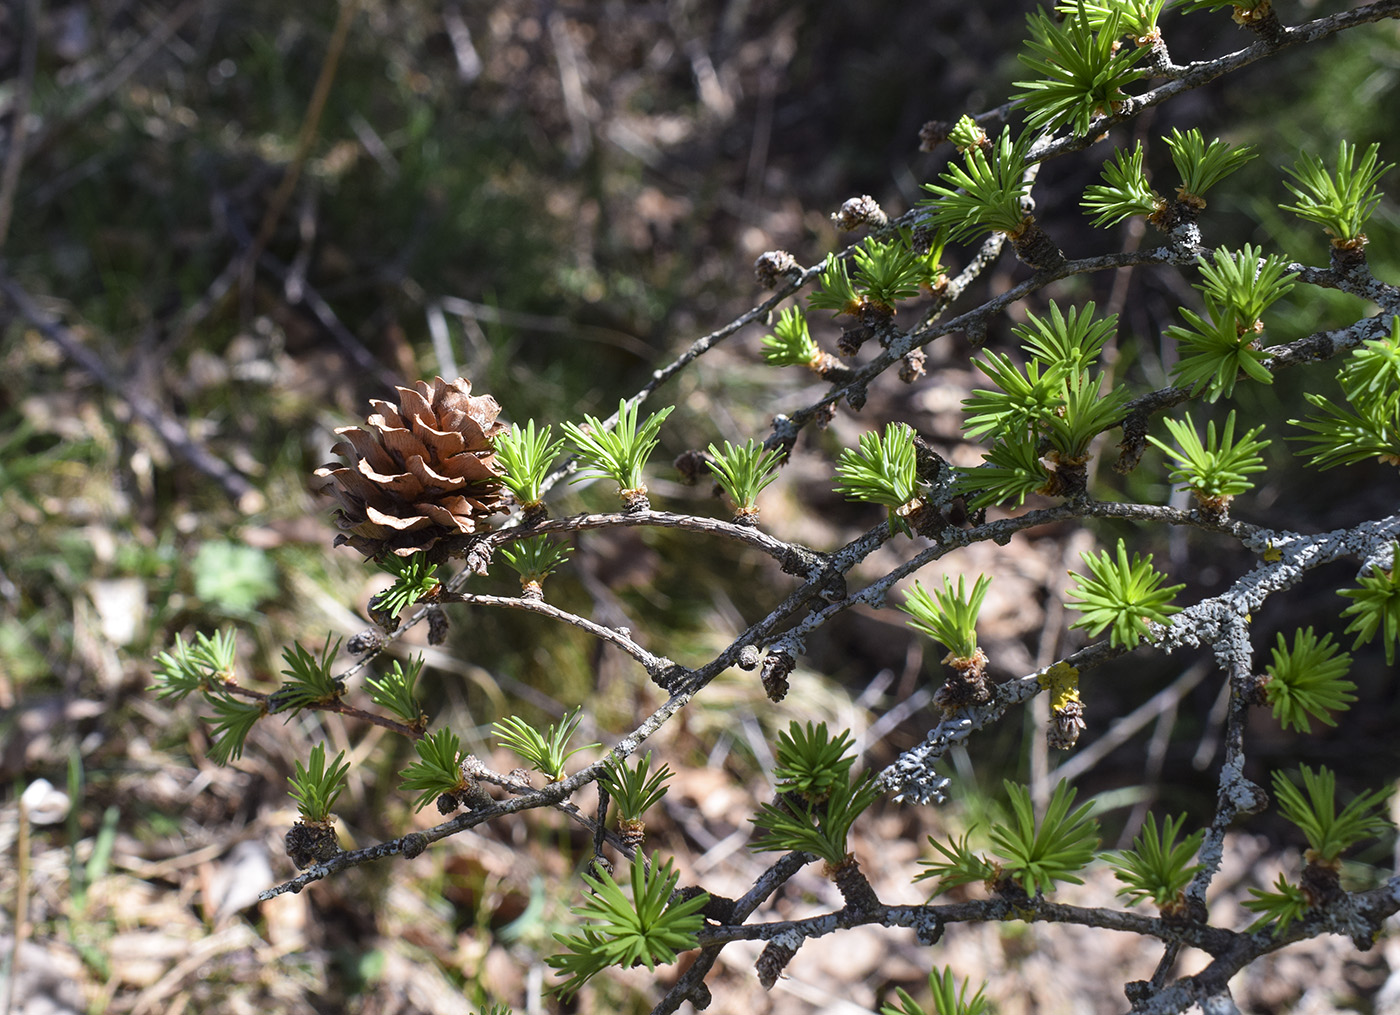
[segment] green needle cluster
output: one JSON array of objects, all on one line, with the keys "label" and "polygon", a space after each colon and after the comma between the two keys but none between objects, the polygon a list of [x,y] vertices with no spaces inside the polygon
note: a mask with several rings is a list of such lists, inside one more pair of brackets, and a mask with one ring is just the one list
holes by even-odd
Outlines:
[{"label": "green needle cluster", "polygon": [[1193,221],[1205,204],[1204,194],[1255,156],[1251,148],[1233,146],[1216,139],[1207,144],[1199,130],[1194,128],[1183,133],[1176,129],[1163,138],[1182,183],[1177,189],[1175,205],[1170,204],[1150,185],[1144,165],[1144,148],[1139,140],[1131,151],[1120,149],[1102,166],[1103,183],[1087,187],[1080,203],[1087,213],[1094,215],[1092,226],[1101,227],[1115,224],[1135,215],[1147,216],[1149,222],[1163,229],[1169,229],[1185,221]]},{"label": "green needle cluster", "polygon": [[1400,316],[1395,316],[1389,336],[1381,339],[1368,340],[1351,352],[1338,376],[1344,397],[1335,401],[1313,391],[1303,395],[1316,412],[1303,419],[1290,419],[1289,423],[1308,431],[1307,435],[1291,438],[1301,443],[1300,453],[1309,456],[1309,465],[1324,469],[1376,459],[1392,465],[1400,465]]},{"label": "green needle cluster", "polygon": [[460,739],[450,729],[444,728],[435,733],[417,740],[413,746],[420,759],[400,772],[401,787],[404,791],[417,794],[413,802],[414,809],[419,811],[445,794],[453,794],[466,783],[460,765],[462,753]]},{"label": "green needle cluster", "polygon": [[1279,206],[1301,218],[1323,226],[1337,248],[1359,247],[1365,244],[1364,226],[1380,202],[1382,195],[1378,187],[1379,178],[1394,167],[1394,163],[1379,164],[1379,143],[1369,145],[1358,166],[1356,162],[1356,146],[1343,139],[1339,144],[1335,173],[1329,173],[1319,157],[1303,152],[1293,167],[1284,169],[1295,180],[1285,184],[1298,200],[1297,204]]},{"label": "green needle cluster", "polygon": [[1095,215],[1090,224],[1096,227],[1116,224],[1135,215],[1152,216],[1164,210],[1167,204],[1149,184],[1143,164],[1144,150],[1140,140],[1131,151],[1120,149],[1103,165],[1102,176],[1106,183],[1087,187],[1080,205],[1088,212]]},{"label": "green needle cluster", "polygon": [[917,581],[907,595],[901,607],[910,617],[909,624],[943,644],[952,656],[962,659],[972,659],[977,655],[976,625],[981,606],[991,583],[991,577],[979,574],[970,593],[965,590],[964,577],[959,575],[956,590],[946,574],[943,578],[943,589],[929,593]]},{"label": "green needle cluster", "polygon": [[796,794],[809,804],[824,802],[839,784],[848,782],[855,758],[847,754],[854,742],[848,729],[832,739],[825,722],[815,725],[810,722],[803,726],[793,720],[788,730],[779,733],[774,773],[779,792]]},{"label": "green needle cluster", "polygon": [[1062,779],[1057,785],[1039,822],[1035,818],[1029,788],[1004,782],[1011,803],[1013,824],[992,824],[990,835],[991,843],[1005,860],[1004,868],[1012,878],[1019,881],[1027,895],[1051,891],[1058,880],[1079,885],[1083,881],[1075,874],[1091,860],[1099,842],[1097,821],[1089,816],[1093,806],[1089,802],[1073,808],[1076,791]]},{"label": "green needle cluster", "polygon": [[1181,312],[1189,327],[1171,326],[1166,333],[1177,341],[1180,359],[1173,372],[1175,380],[1197,393],[1204,391],[1208,402],[1232,395],[1240,372],[1261,383],[1272,384],[1274,375],[1262,364],[1269,354],[1260,346],[1264,310],[1292,290],[1294,274],[1284,274],[1284,261],[1275,254],[1261,260],[1259,249],[1246,245],[1238,254],[1218,249],[1209,263],[1204,257],[1197,259],[1203,281],[1196,286],[1203,294],[1205,317],[1183,307]]},{"label": "green needle cluster", "polygon": [[217,631],[212,637],[197,631],[193,642],[187,643],[177,633],[173,650],[159,652],[155,661],[154,679],[149,689],[155,691],[159,699],[179,701],[196,691],[209,691],[233,680],[236,651],[236,635],[232,629]]},{"label": "green needle cluster", "polygon": [[901,237],[883,242],[870,237],[855,249],[852,256],[857,268],[854,281],[866,299],[883,310],[893,312],[898,303],[919,295],[920,284],[927,281],[927,266]]},{"label": "green needle cluster", "polygon": [[1166,913],[1178,912],[1184,904],[1184,890],[1204,865],[1189,862],[1196,854],[1204,840],[1205,830],[1199,830],[1177,842],[1186,815],[1168,818],[1159,830],[1154,814],[1149,813],[1131,848],[1107,857],[1115,875],[1124,885],[1116,894],[1127,897],[1129,907],[1148,899]]},{"label": "green needle cluster", "polygon": [[1092,803],[1073,807],[1076,791],[1062,779],[1056,786],[1039,821],[1035,816],[1029,788],[1007,781],[1003,782],[1011,804],[1011,821],[992,823],[988,836],[998,859],[976,855],[969,847],[967,834],[946,848],[930,836],[929,842],[944,859],[919,861],[926,869],[914,881],[939,878],[935,896],[960,884],[983,882],[990,888],[1006,876],[1029,896],[1052,891],[1058,882],[1083,883],[1076,873],[1089,863],[1099,842],[1097,819],[1091,818]]},{"label": "green needle cluster", "polygon": [[1027,17],[1032,37],[1018,58],[1036,77],[1015,83],[1024,89],[1015,96],[1028,112],[1028,126],[1053,132],[1067,125],[1075,136],[1085,136],[1094,117],[1115,113],[1130,96],[1124,89],[1144,76],[1144,72],[1134,66],[1148,51],[1138,47],[1122,47],[1118,41],[1125,30],[1122,17],[1116,10],[1094,19],[1082,6],[1059,22],[1039,11]]},{"label": "green needle cluster", "polygon": [[848,855],[847,840],[852,823],[882,794],[868,775],[853,781],[849,774],[855,758],[845,755],[852,743],[848,730],[831,739],[825,724],[803,728],[793,721],[787,733],[780,735],[777,747],[778,802],[763,805],[752,820],[761,833],[750,842],[750,848],[759,851],[803,851],[813,853],[834,868],[843,865]]},{"label": "green needle cluster", "polygon": [[381,570],[394,576],[395,580],[391,587],[375,595],[368,606],[372,615],[383,618],[389,627],[403,610],[436,592],[441,584],[437,576],[437,565],[428,562],[426,553],[419,552],[406,557],[389,556],[377,563]]},{"label": "green needle cluster", "polygon": [[522,585],[527,591],[538,591],[544,580],[568,559],[572,549],[568,544],[543,535],[539,535],[519,540],[515,544],[501,547],[500,556],[520,577]]},{"label": "green needle cluster", "polygon": [[281,653],[287,665],[282,674],[288,679],[266,700],[267,710],[270,714],[285,712],[296,713],[306,708],[336,700],[345,690],[343,682],[332,675],[332,663],[339,650],[342,639],[336,638],[333,643],[329,633],[320,651],[314,654],[296,641]]},{"label": "green needle cluster", "polygon": [[[798,307],[789,306],[781,312],[772,332],[761,339],[762,354],[766,363],[776,366],[801,366],[810,367],[819,360],[822,354],[820,349],[812,337],[804,314]],[[828,267],[833,263],[829,259]]]},{"label": "green needle cluster", "polygon": [[1170,615],[1180,611],[1171,601],[1184,584],[1162,587],[1167,577],[1153,568],[1151,553],[1144,560],[1136,552],[1129,562],[1123,539],[1117,542],[1116,559],[1103,550],[1100,554],[1080,554],[1090,572],[1087,577],[1071,571],[1078,584],[1068,593],[1071,600],[1066,606],[1085,615],[1071,627],[1086,628],[1091,636],[1096,636],[1109,627],[1111,646],[1133,647],[1149,635],[1148,622],[1165,623]]},{"label": "green needle cluster", "polygon": [[652,972],[657,965],[674,962],[680,952],[694,948],[704,920],[700,913],[710,900],[704,891],[679,899],[674,891],[680,877],[669,858],[663,866],[653,854],[649,877],[645,857],[639,850],[630,865],[631,899],[608,871],[582,875],[589,894],[572,911],[586,923],[575,933],[554,935],[566,950],[546,961],[567,977],[556,989],[563,999],[571,998],[585,983],[610,966],[626,968],[643,963]]},{"label": "green needle cluster", "polygon": [[203,692],[204,699],[213,711],[213,716],[206,716],[205,720],[211,727],[210,731],[213,742],[209,751],[209,757],[218,764],[225,765],[241,757],[247,737],[256,723],[270,712],[266,699],[252,700],[238,696],[227,689],[219,688],[212,691]]},{"label": "green needle cluster", "polygon": [[1236,440],[1234,433],[1236,414],[1231,409],[1218,436],[1214,421],[1208,422],[1205,440],[1201,440],[1190,414],[1186,414],[1184,421],[1165,420],[1165,425],[1175,440],[1177,447],[1171,447],[1154,437],[1148,436],[1148,441],[1178,461],[1171,473],[1172,480],[1183,485],[1178,489],[1191,491],[1201,504],[1211,510],[1221,511],[1230,499],[1251,489],[1254,483],[1246,477],[1265,469],[1260,451],[1271,442],[1256,439],[1264,429],[1262,425],[1253,428]]},{"label": "green needle cluster", "polygon": [[616,426],[610,430],[596,417],[585,415],[583,425],[565,421],[563,429],[585,465],[573,482],[579,482],[591,478],[610,478],[616,483],[621,494],[645,490],[641,469],[659,442],[658,434],[662,424],[675,408],[668,406],[652,414],[639,424],[637,402],[630,405],[625,399],[619,401]]},{"label": "green needle cluster", "polygon": [[1143,44],[1158,34],[1157,23],[1167,0],[1068,0],[1056,4],[1056,12],[1064,16],[1082,15],[1094,31],[1100,32],[1117,17],[1119,30]]},{"label": "green needle cluster", "polygon": [[424,656],[418,655],[405,666],[401,661],[395,659],[390,669],[381,679],[370,678],[366,680],[366,688],[373,702],[420,730],[427,722],[416,696],[417,680],[424,664]]},{"label": "green needle cluster", "polygon": [[1264,688],[1266,702],[1272,707],[1273,715],[1283,726],[1305,733],[1311,733],[1310,716],[1330,726],[1337,725],[1330,712],[1347,708],[1357,698],[1351,693],[1357,686],[1345,678],[1350,669],[1351,657],[1332,641],[1331,633],[1318,640],[1311,627],[1295,631],[1293,646],[1290,650],[1282,633],[1277,635],[1277,645],[1271,650],[1272,662],[1266,669],[1269,679]]},{"label": "green needle cluster", "polygon": [[778,449],[765,449],[762,444],[751,438],[744,444],[736,447],[726,440],[722,451],[712,444],[707,447],[712,459],[705,463],[728,498],[738,519],[752,518],[758,511],[756,500],[758,494],[776,479],[782,458]]},{"label": "green needle cluster", "polygon": [[[1014,329],[1028,360],[1023,370],[1006,354],[990,350],[972,362],[997,385],[994,389],[975,389],[963,403],[967,413],[963,426],[970,437],[992,437],[994,446],[983,456],[986,466],[961,472],[954,483],[956,491],[967,496],[973,508],[1011,501],[1018,505],[1032,492],[1072,494],[1083,488],[1071,478],[1082,475],[1092,442],[1100,433],[1121,421],[1130,396],[1124,384],[1106,388],[1104,375],[1091,372],[1117,326],[1116,314],[1097,320],[1093,301],[1066,313],[1052,300],[1047,317],[1029,313],[1027,323]],[[1053,462],[1057,471],[1054,481],[1040,460],[1043,456]]]},{"label": "green needle cluster", "polygon": [[1262,914],[1260,918],[1251,924],[1248,929],[1251,934],[1272,924],[1272,934],[1276,936],[1284,933],[1292,923],[1303,918],[1312,907],[1307,894],[1302,887],[1290,883],[1281,873],[1274,884],[1275,891],[1263,891],[1253,888],[1249,888],[1251,898],[1241,903],[1245,909]]},{"label": "green needle cluster", "polygon": [[537,431],[534,419],[529,419],[523,429],[515,423],[508,430],[495,438],[497,460],[506,471],[501,480],[522,507],[527,510],[541,503],[543,482],[562,450],[564,443],[563,439],[551,440],[552,428],[548,423]]},{"label": "green needle cluster", "polygon": [[324,822],[329,819],[331,809],[345,788],[344,780],[350,766],[343,761],[345,752],[341,750],[327,766],[324,743],[318,743],[312,748],[307,766],[303,766],[300,761],[295,762],[295,773],[288,777],[291,794],[296,801],[302,818],[310,822]]},{"label": "green needle cluster", "polygon": [[663,764],[659,770],[651,772],[651,752],[647,752],[632,766],[622,763],[610,764],[599,777],[598,782],[616,804],[619,815],[624,821],[635,821],[640,819],[643,813],[660,801],[667,791],[666,783],[672,774],[668,766]]},{"label": "green needle cluster", "polygon": [[891,529],[908,531],[898,511],[911,507],[919,492],[919,482],[913,430],[907,423],[888,423],[883,433],[867,432],[860,437],[858,449],[847,448],[843,451],[835,471],[840,481],[835,488],[836,492],[845,494],[848,499],[883,505],[890,509]]},{"label": "green needle cluster", "polygon": [[1273,787],[1280,813],[1302,831],[1308,843],[1308,861],[1335,867],[1342,853],[1360,841],[1381,834],[1391,826],[1383,808],[1394,788],[1388,787],[1360,795],[1338,811],[1336,804],[1336,775],[1324,766],[1315,772],[1305,764],[1299,768],[1302,790],[1281,772],[1273,773]]},{"label": "green needle cluster", "polygon": [[983,1015],[990,1011],[990,1002],[985,996],[985,983],[969,996],[970,981],[964,980],[959,988],[952,969],[946,966],[943,970],[931,970],[929,976],[929,987],[932,999],[930,1008],[923,1007],[903,988],[896,988],[896,996],[900,1002],[898,1006],[886,1004],[881,1008],[881,1015]]},{"label": "green needle cluster", "polygon": [[598,742],[568,750],[568,744],[582,719],[581,706],[562,718],[557,728],[552,723],[544,734],[517,716],[492,723],[492,729],[499,739],[499,744],[517,754],[534,769],[541,772],[551,781],[560,781],[565,775],[564,765],[570,757],[582,751],[599,747]]},{"label": "green needle cluster", "polygon": [[1400,645],[1400,541],[1392,545],[1392,557],[1390,570],[1377,568],[1370,574],[1361,576],[1358,580],[1359,588],[1342,590],[1339,594],[1354,601],[1343,612],[1343,616],[1352,618],[1345,633],[1356,633],[1353,649],[1381,635],[1384,646],[1387,666],[1394,665],[1397,645]]},{"label": "green needle cluster", "polygon": [[1272,924],[1272,935],[1282,935],[1294,921],[1304,918],[1316,906],[1327,903],[1327,882],[1339,893],[1336,875],[1342,853],[1361,841],[1385,833],[1392,825],[1384,810],[1393,786],[1362,794],[1337,811],[1335,775],[1324,766],[1315,772],[1305,765],[1299,767],[1302,789],[1281,772],[1274,772],[1272,783],[1280,814],[1301,830],[1308,844],[1305,867],[1300,885],[1292,885],[1280,874],[1272,891],[1250,890],[1252,898],[1243,903],[1245,908],[1262,915],[1248,928],[1252,933]]},{"label": "green needle cluster", "polygon": [[945,232],[950,240],[958,241],[996,231],[1014,235],[1020,230],[1026,215],[1021,203],[1031,187],[1024,175],[1033,132],[1029,131],[1013,141],[1009,126],[987,151],[980,146],[966,149],[963,168],[953,164],[939,175],[945,185],[923,184],[924,188],[935,196],[934,200],[922,202],[930,208],[931,224]]},{"label": "green needle cluster", "polygon": [[1184,132],[1175,128],[1164,138],[1182,183],[1178,191],[1178,200],[1204,207],[1204,195],[1219,182],[1239,169],[1258,154],[1249,146],[1235,146],[1216,139],[1207,144],[1198,128],[1192,128]]}]

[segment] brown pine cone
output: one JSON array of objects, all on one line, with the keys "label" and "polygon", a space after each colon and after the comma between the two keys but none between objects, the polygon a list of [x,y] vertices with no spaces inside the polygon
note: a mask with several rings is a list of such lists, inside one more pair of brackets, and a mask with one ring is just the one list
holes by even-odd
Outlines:
[{"label": "brown pine cone", "polygon": [[368,557],[405,556],[432,548],[441,538],[480,532],[488,516],[501,507],[501,469],[495,462],[494,437],[506,429],[497,419],[502,407],[489,395],[471,396],[471,382],[463,378],[448,382],[437,376],[431,384],[418,380],[413,388],[398,387],[399,406],[383,400],[370,400],[375,411],[363,427],[343,427],[335,432],[343,438],[332,450],[347,462],[326,464],[314,474],[332,480],[339,505],[335,545],[348,544]]}]

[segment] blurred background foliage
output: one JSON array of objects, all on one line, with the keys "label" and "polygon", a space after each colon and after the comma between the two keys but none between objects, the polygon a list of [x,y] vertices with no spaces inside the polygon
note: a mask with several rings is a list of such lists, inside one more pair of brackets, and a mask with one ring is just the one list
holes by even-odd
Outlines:
[{"label": "blurred background foliage", "polygon": [[[0,269],[95,356],[99,371],[78,363],[0,295],[0,734],[5,785],[45,778],[82,796],[73,814],[42,841],[68,868],[108,887],[78,905],[61,868],[35,876],[34,938],[55,941],[82,1010],[153,1011],[182,998],[198,1011],[340,1009],[457,1011],[452,1004],[523,996],[562,914],[556,889],[587,849],[576,829],[545,813],[481,833],[412,867],[385,863],[309,892],[295,915],[237,911],[229,844],[285,875],[274,845],[291,819],[283,778],[313,738],[357,748],[357,775],[341,811],[343,837],[361,844],[400,833],[408,820],[394,777],[412,752],[324,716],[265,726],[236,770],[214,769],[194,713],[147,697],[151,657],[181,633],[235,626],[244,680],[276,680],[284,645],[355,633],[383,576],[330,546],[329,504],[307,482],[341,426],[361,419],[369,399],[422,376],[464,374],[521,423],[603,414],[689,343],[758,301],[752,259],[780,247],[809,265],[840,244],[827,216],[848,196],[870,192],[894,215],[913,206],[950,153],[918,151],[919,126],[999,104],[1021,71],[1013,56],[1031,4],[634,1],[326,4],[19,0],[0,9],[0,152],[15,151],[20,109],[27,128]],[[1400,160],[1388,110],[1400,106],[1400,31],[1386,23],[1264,62],[1145,115],[1112,142],[1145,139],[1156,171],[1169,165],[1157,138],[1176,125],[1258,145],[1264,155],[1213,195],[1203,223],[1210,246],[1257,242],[1321,264],[1322,240],[1280,212],[1282,167],[1304,148],[1330,159],[1342,137]],[[746,676],[725,676],[666,735],[665,758],[690,775],[656,836],[702,860],[743,823],[744,801],[715,802],[770,761],[765,738],[793,717],[853,726],[873,765],[913,742],[927,723],[926,696],[884,725],[875,716],[937,682],[937,667],[896,619],[874,613],[846,617],[814,638],[799,694],[774,709]],[[484,756],[489,723],[511,713],[546,722],[585,702],[590,740],[627,728],[659,699],[631,667],[577,634],[517,612],[457,612],[448,645],[427,651],[426,698]],[[736,549],[657,530],[588,533],[549,593],[561,606],[645,633],[650,646],[683,661],[703,659],[759,615],[782,579]],[[874,392],[866,411],[813,436],[765,499],[764,523],[784,536],[828,548],[876,518],[829,493],[834,453],[888,418],[908,419],[951,449],[969,350],[959,339],[931,346],[929,382]],[[799,373],[762,367],[753,326],[661,390],[681,407],[664,430],[653,500],[702,514],[723,511],[706,490],[681,488],[663,461],[686,448],[762,435],[770,418],[820,391]],[[1025,540],[989,632],[994,672],[1018,673],[1063,650],[1055,598],[1083,543],[1065,529]],[[1127,379],[1160,386],[1171,361],[1158,336],[1196,296],[1177,271],[1069,279],[1040,298],[1089,299],[1120,316],[1119,369]],[[1393,509],[1393,481],[1377,467],[1304,480],[1276,438],[1269,478],[1237,514],[1300,528],[1327,528]],[[1131,741],[1109,758],[1146,773],[1130,803],[1190,806],[1204,787],[1179,777],[1212,734],[1210,680],[1185,693],[1165,752]],[[1309,755],[1351,772],[1393,771],[1394,675],[1359,657],[1364,709],[1306,745]],[[1047,164],[1036,189],[1041,222],[1071,256],[1155,241],[1139,231],[1090,231],[1077,199],[1111,149]],[[1093,724],[1131,712],[1179,677],[1187,659],[1130,663],[1086,690]],[[1354,300],[1300,286],[1274,316],[1274,342],[1355,318]],[[1248,41],[1225,17],[1167,17],[1166,39],[1179,63],[1224,52]],[[1328,572],[1270,611],[1269,631],[1311,621],[1336,630],[1334,589],[1351,576]],[[148,403],[247,481],[241,497],[200,471],[137,410]],[[1039,737],[1008,722],[968,780],[968,795],[1024,765]],[[1241,390],[1242,414],[1279,430],[1317,374]],[[175,960],[131,927],[225,945],[203,980],[164,976]],[[1398,267],[1396,202],[1387,200],[1373,221],[1371,263],[1384,279]],[[335,44],[338,14],[348,27],[304,161],[297,154],[311,98]],[[1217,568],[1177,576],[1195,596],[1217,591],[1248,562],[1224,557]],[[593,988],[592,1010],[645,1010],[645,995],[608,981]],[[1159,470],[1145,469],[1104,489],[1162,501],[1169,495]],[[892,961],[864,977],[872,997],[921,980]],[[573,487],[555,512],[610,508],[610,490]],[[1194,537],[1134,535],[1180,566]],[[1271,726],[1262,734],[1264,763],[1305,749]],[[1021,270],[1004,258],[978,292],[1005,288]],[[892,811],[884,831],[909,837],[926,819]],[[510,573],[473,581],[473,589],[509,594]],[[235,959],[270,946],[280,971]],[[1347,5],[1285,4],[1296,20]],[[991,341],[1008,349],[1017,308]],[[992,553],[953,566],[995,571]],[[295,170],[298,182],[280,207],[277,187]],[[836,330],[817,314],[813,331],[829,344]],[[394,1009],[390,987],[421,992]]]}]

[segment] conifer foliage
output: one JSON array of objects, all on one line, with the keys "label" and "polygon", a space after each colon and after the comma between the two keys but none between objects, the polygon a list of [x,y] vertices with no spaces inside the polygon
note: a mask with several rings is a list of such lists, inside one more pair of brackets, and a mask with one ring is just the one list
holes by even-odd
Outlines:
[{"label": "conifer foliage", "polygon": [[[676,460],[681,479],[714,486],[714,510],[665,501],[675,475],[653,455],[683,432],[655,390],[718,343],[700,338],[639,392],[606,392],[616,414],[521,418],[464,379],[421,381],[338,433],[341,463],[318,470],[338,496],[340,537],[393,580],[364,607],[375,623],[349,666],[330,637],[286,648],[284,680],[267,690],[240,674],[234,632],[198,632],[158,656],[154,688],[162,698],[203,700],[213,760],[230,764],[255,748],[248,737],[271,716],[351,715],[404,745],[397,789],[405,811],[436,803],[445,820],[430,832],[345,851],[329,830],[358,748],[334,755],[319,743],[289,779],[300,816],[294,860],[308,868],[266,894],[271,896],[535,808],[553,808],[588,831],[594,855],[567,886],[576,922],[556,934],[555,991],[569,999],[610,970],[690,961],[656,986],[655,1012],[709,1004],[706,979],[722,949],[738,940],[763,941],[755,976],[771,987],[808,938],[870,924],[917,930],[937,967],[943,921],[1036,921],[1109,927],[1200,949],[1208,958],[1192,976],[1173,979],[1170,961],[1131,995],[1139,1011],[1228,1010],[1229,982],[1242,966],[1291,941],[1336,932],[1367,940],[1400,905],[1395,891],[1349,885],[1341,858],[1390,831],[1383,788],[1342,793],[1328,768],[1271,773],[1276,810],[1308,840],[1300,879],[1287,872],[1253,890],[1254,922],[1217,918],[1206,905],[1228,827],[1262,808],[1269,795],[1245,777],[1251,707],[1305,739],[1359,699],[1349,675],[1364,651],[1392,666],[1400,639],[1400,513],[1382,514],[1345,530],[1300,535],[1254,491],[1289,452],[1313,470],[1357,469],[1400,493],[1400,280],[1371,275],[1362,227],[1379,230],[1391,164],[1344,138],[1333,154],[1261,152],[1187,128],[1158,133],[1134,118],[1203,82],[1306,40],[1313,46],[1395,15],[1400,4],[1382,1],[1307,22],[1269,4],[1079,0],[1031,17],[1010,104],[956,121],[946,166],[923,184],[927,196],[900,216],[855,198],[837,221],[870,234],[843,250],[764,254],[759,269],[776,291],[752,312],[755,372],[801,366],[811,404],[775,405],[769,432],[738,435],[725,423]],[[1128,849],[1103,852],[1100,833],[1113,808],[1069,785],[1003,783],[1000,817],[931,842],[919,879],[937,882],[925,904],[885,903],[868,880],[873,814],[943,802],[953,792],[947,751],[959,743],[975,758],[983,729],[1020,721],[1021,707],[1044,691],[1052,701],[1048,744],[1062,752],[1104,728],[1094,713],[1096,668],[1119,655],[1188,652],[1207,653],[1228,708],[1213,811],[1147,816]],[[671,804],[665,784],[694,759],[667,755],[663,730],[734,667],[782,700],[818,629],[854,608],[903,610],[901,634],[948,652],[922,679],[941,687],[883,744],[813,721],[770,725],[771,790],[752,812],[746,847],[771,866],[739,901],[712,894],[699,874],[641,846]],[[433,700],[421,655],[408,665],[376,657],[415,626],[458,611],[521,610],[532,623],[566,623],[629,657],[660,703],[632,728],[577,701],[562,716],[500,715],[484,724],[525,765],[509,774],[491,772]],[[741,635],[709,655],[594,618],[584,600],[555,593],[574,565],[570,542],[594,528],[675,528],[694,540],[732,540],[787,572],[765,615],[745,617]],[[977,630],[1000,585],[968,568],[965,548],[1069,523],[1085,525],[1099,540],[1057,589],[1070,617],[1048,642],[1064,655],[1033,673],[1014,672]],[[966,336],[979,379],[962,404],[961,431],[934,438],[917,419],[858,419],[844,448],[807,440],[839,412],[860,413],[874,388],[924,384],[924,349]],[[1277,166],[1270,200],[1330,238],[1330,263],[1313,266],[1269,245],[1218,246],[1212,203],[1231,177],[1256,158]],[[1109,227],[1137,217],[1155,227],[1151,246],[1069,257],[1034,214],[1040,165],[1060,157],[1097,160],[1081,205],[1110,249]],[[1130,334],[1117,316],[1052,285],[1073,277],[1087,285],[1130,263],[1175,271],[1189,304],[1155,336]],[[855,512],[868,528],[842,545],[801,546],[761,505],[795,497],[783,469],[798,456],[828,478],[822,510]],[[1171,12],[1255,33],[1252,47],[1201,65],[1173,62]],[[1284,308],[1311,286],[1342,292],[1370,307],[1303,338],[1274,337]],[[781,884],[818,859],[841,901],[819,920],[790,920],[763,905]],[[1287,629],[1276,597],[1319,568],[1337,582],[1331,633]],[[984,1012],[984,991],[946,970],[929,978],[932,1007],[899,988],[885,1012]],[[1211,554],[1250,552],[1257,560],[1208,589],[1166,549],[1165,530],[1185,531]],[[1251,418],[1285,369],[1310,378],[1286,433]],[[1121,881],[1124,908],[1092,911],[1059,901],[1095,864]],[[999,262],[1016,289],[976,305],[970,284]],[[480,592],[482,575],[520,574],[519,596]],[[988,328],[1017,300],[1025,303],[1005,343]],[[1172,507],[1173,485],[1195,500]]]}]

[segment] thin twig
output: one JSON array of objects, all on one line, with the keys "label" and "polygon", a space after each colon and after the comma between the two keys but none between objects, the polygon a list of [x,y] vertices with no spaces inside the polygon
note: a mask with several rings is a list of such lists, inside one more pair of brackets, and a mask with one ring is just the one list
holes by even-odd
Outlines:
[{"label": "thin twig", "polygon": [[[307,711],[317,711],[340,714],[358,719],[404,736],[412,740],[420,740],[425,734],[422,729],[401,723],[382,715],[372,713],[337,699],[310,703],[301,707]],[[254,701],[267,702],[273,695],[230,682],[223,682],[218,685],[219,689],[233,695]],[[267,714],[280,714],[273,710]]]},{"label": "thin twig", "polygon": [[[734,903],[727,925],[741,925],[774,892],[795,875],[798,870],[817,859],[812,853],[790,852],[781,857],[762,874],[747,893]],[[685,1000],[697,1000],[697,995],[704,990],[703,982],[718,956],[725,942],[719,942],[704,945],[687,970],[653,1009],[651,1015],[672,1015]]]},{"label": "thin twig", "polygon": [[823,555],[806,547],[782,541],[755,527],[716,518],[650,510],[644,511],[578,515],[544,521],[527,528],[502,529],[488,537],[494,545],[548,532],[564,532],[603,528],[652,527],[677,528],[708,535],[717,535],[747,544],[769,555],[789,573],[808,574],[822,563]]},{"label": "thin twig", "polygon": [[597,638],[612,644],[637,660],[653,678],[662,677],[676,665],[671,660],[652,654],[633,641],[627,633],[601,625],[539,599],[470,594],[458,594],[461,598],[453,597],[452,602],[499,607],[537,613],[582,629]]}]

